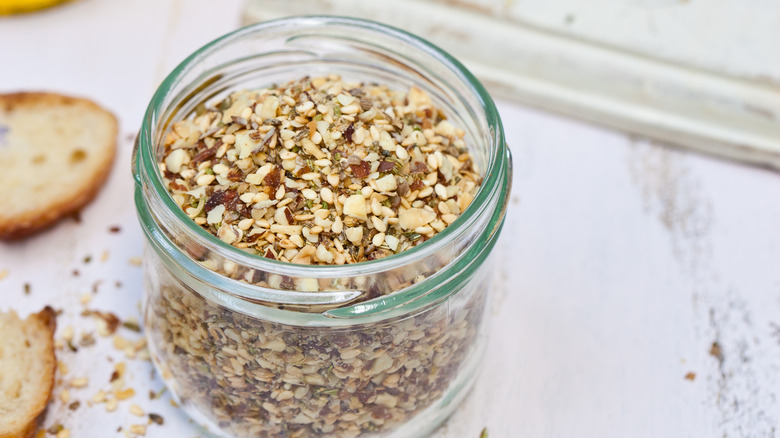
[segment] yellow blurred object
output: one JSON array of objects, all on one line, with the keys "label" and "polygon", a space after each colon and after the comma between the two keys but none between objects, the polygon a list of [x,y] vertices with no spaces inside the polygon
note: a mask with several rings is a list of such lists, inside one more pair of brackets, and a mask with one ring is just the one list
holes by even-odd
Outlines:
[{"label": "yellow blurred object", "polygon": [[6,15],[30,12],[47,8],[69,1],[70,0],[0,0],[0,15]]}]

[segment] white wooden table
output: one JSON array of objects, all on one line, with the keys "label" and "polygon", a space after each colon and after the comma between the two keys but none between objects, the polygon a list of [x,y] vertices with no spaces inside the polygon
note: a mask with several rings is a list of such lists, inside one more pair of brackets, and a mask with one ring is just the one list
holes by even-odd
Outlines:
[{"label": "white wooden table", "polygon": [[[473,393],[435,437],[477,437],[485,426],[491,437],[775,437],[780,420],[780,174],[699,156],[498,100],[514,157],[514,188],[511,207],[499,246],[490,340],[485,366]],[[0,306],[26,314],[49,304],[64,311],[59,320],[59,336],[71,325],[77,335],[95,328],[94,320],[80,316],[84,308],[112,311],[123,319],[138,317],[142,290],[141,269],[129,261],[141,255],[142,235],[135,217],[130,170],[132,140],[151,95],[164,76],[191,51],[239,25],[240,2],[84,0],[35,15],[0,18],[0,91],[49,90],[90,97],[113,111],[120,120],[119,154],[107,186],[93,203],[82,211],[80,224],[72,219],[27,241],[0,244]],[[169,395],[150,401],[147,393],[163,388],[149,361],[129,360],[112,346],[112,338],[99,338],[96,346],[58,352],[69,371],[61,376],[44,425],[63,424],[74,437],[120,436],[132,425],[147,421],[128,412],[131,403],[164,416],[165,426],[150,425],[147,437],[182,437],[207,436],[169,402]],[[128,383],[137,394],[114,412],[88,402],[99,389],[108,389],[115,362],[128,363]],[[69,403],[61,401],[66,383],[77,377],[89,377],[87,388],[71,389]],[[121,337],[137,340],[137,333],[120,327]],[[78,399],[82,404],[75,412],[66,407]],[[85,293],[94,298],[85,306],[79,301]],[[713,342],[719,346],[721,355],[711,354]]]}]

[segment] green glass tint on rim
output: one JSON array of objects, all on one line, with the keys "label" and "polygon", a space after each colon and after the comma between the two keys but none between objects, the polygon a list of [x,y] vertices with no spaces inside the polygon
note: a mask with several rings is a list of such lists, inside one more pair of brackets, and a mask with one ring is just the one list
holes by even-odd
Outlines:
[{"label": "green glass tint on rim", "polygon": [[[146,178],[156,192],[163,194],[162,199],[166,207],[170,209],[180,221],[186,223],[189,229],[213,245],[234,253],[243,261],[248,258],[270,267],[284,265],[287,270],[289,263],[268,259],[261,256],[236,251],[234,247],[220,240],[193,222],[175,203],[168,193],[158,172],[152,128],[156,123],[157,114],[164,112],[165,94],[189,68],[201,58],[230,42],[245,35],[269,30],[287,23],[290,19],[281,19],[262,23],[240,29],[211,42],[194,53],[174,69],[172,73],[164,80],[152,99],[144,119],[138,139],[139,144],[134,172],[138,174],[137,179]],[[311,22],[322,25],[335,24],[365,28],[389,34],[414,43],[448,66],[460,76],[480,98],[492,133],[494,145],[483,183],[472,204],[456,221],[422,245],[414,247],[401,253],[407,258],[411,257],[422,248],[430,247],[445,239],[476,213],[478,206],[484,205],[490,195],[489,190],[484,189],[499,181],[499,166],[503,160],[502,156],[506,150],[501,122],[492,99],[482,85],[462,64],[440,49],[428,42],[406,32],[392,27],[369,21],[336,17],[313,16],[293,19],[302,23]],[[390,260],[399,257],[400,253],[383,259],[359,263],[363,269],[381,263],[387,264]],[[341,266],[329,265],[310,265],[305,269],[316,271],[338,271]]]},{"label": "green glass tint on rim", "polygon": [[[494,244],[504,217],[511,181],[511,158],[505,144],[502,126],[493,101],[479,82],[455,59],[430,43],[398,29],[369,21],[345,18],[316,16],[269,21],[237,30],[208,44],[194,53],[174,69],[157,90],[148,108],[140,130],[133,158],[133,171],[137,182],[136,197],[140,217],[147,233],[159,227],[152,214],[142,214],[148,207],[140,193],[147,191],[161,204],[196,242],[236,262],[271,272],[283,272],[290,275],[336,278],[348,271],[350,275],[370,274],[419,260],[443,247],[450,239],[471,225],[490,208],[495,208],[488,225],[469,248],[441,270],[440,274],[461,277],[453,274],[471,272],[467,266],[479,266]],[[166,129],[170,120],[161,120],[168,115],[168,101],[180,105],[215,76],[218,67],[201,73],[198,81],[183,90],[171,100],[170,93],[197,66],[198,62],[231,43],[245,37],[292,25],[304,30],[308,27],[337,26],[359,30],[366,30],[391,36],[422,51],[455,75],[477,101],[485,116],[489,133],[490,151],[482,185],[472,203],[454,223],[421,245],[383,259],[348,265],[295,265],[244,252],[222,241],[196,224],[176,204],[168,193],[158,172],[156,149],[156,128]],[[446,283],[435,291],[427,281],[405,289],[399,293],[328,312],[332,316],[347,317],[388,310],[427,294],[431,296],[447,296],[460,281],[448,277]],[[179,253],[176,261],[186,267],[207,269],[190,259],[173,243],[164,250]],[[149,237],[152,241],[166,234],[161,232]],[[226,286],[220,280],[211,281],[214,285]],[[209,270],[210,277],[221,277]],[[278,291],[289,295],[291,291]]]},{"label": "green glass tint on rim", "polygon": [[[507,202],[505,201],[500,209],[495,210],[492,219],[496,225],[495,229],[483,233],[478,244],[471,246],[451,269],[442,269],[425,282],[408,287],[396,293],[353,305],[328,310],[321,314],[300,313],[296,316],[304,325],[332,324],[332,318],[345,319],[364,318],[382,314],[381,319],[396,317],[414,310],[427,307],[444,299],[461,288],[464,282],[468,281],[489,255],[496,243],[503,225]],[[136,192],[136,203],[140,220],[144,225],[143,230],[154,249],[166,263],[168,268],[182,276],[198,277],[199,281],[206,282],[206,288],[198,291],[202,295],[211,297],[214,301],[234,307],[241,307],[247,314],[285,314],[290,312],[255,304],[239,303],[220,295],[220,290],[230,290],[231,283],[235,281],[216,274],[187,257],[156,225],[138,189]],[[508,190],[511,183],[511,166],[504,175]],[[327,299],[314,299],[308,304],[327,304]],[[279,294],[298,295],[298,292],[278,291]],[[429,282],[440,280],[433,288]],[[286,297],[281,297],[280,303],[284,303]]]}]

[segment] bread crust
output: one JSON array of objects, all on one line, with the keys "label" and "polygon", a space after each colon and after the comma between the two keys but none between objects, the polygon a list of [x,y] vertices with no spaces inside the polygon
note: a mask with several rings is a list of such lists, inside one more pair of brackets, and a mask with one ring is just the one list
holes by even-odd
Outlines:
[{"label": "bread crust", "polygon": [[37,429],[37,419],[34,420],[26,424],[23,429],[6,434],[0,433],[0,438],[33,438]]},{"label": "bread crust", "polygon": [[23,238],[52,226],[60,220],[77,212],[95,198],[110,173],[116,154],[116,140],[118,133],[118,123],[116,117],[110,112],[101,107],[94,102],[87,99],[46,92],[21,92],[8,94],[0,94],[0,111],[10,113],[20,107],[32,105],[67,106],[84,106],[94,111],[100,112],[108,116],[112,122],[112,143],[105,146],[110,149],[104,161],[89,177],[89,181],[82,190],[76,191],[61,199],[42,208],[21,213],[17,215],[5,218],[0,217],[0,239],[7,240],[14,240]]},{"label": "bread crust", "polygon": [[0,438],[32,438],[50,400],[55,381],[56,367],[56,360],[54,344],[54,334],[56,330],[56,313],[51,307],[47,306],[41,311],[29,316],[25,323],[38,325],[38,330],[46,333],[46,355],[40,359],[45,362],[45,373],[42,377],[41,384],[46,391],[40,391],[27,412],[27,418],[22,418],[14,421],[16,427],[12,426],[12,430],[0,431]]}]

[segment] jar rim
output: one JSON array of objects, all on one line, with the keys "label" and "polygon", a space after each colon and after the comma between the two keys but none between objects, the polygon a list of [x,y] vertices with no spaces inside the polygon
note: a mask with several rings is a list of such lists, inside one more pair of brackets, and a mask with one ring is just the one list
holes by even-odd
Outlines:
[{"label": "jar rim", "polygon": [[[348,275],[363,275],[375,273],[420,260],[437,251],[447,244],[449,238],[470,225],[489,208],[497,187],[506,176],[508,164],[508,150],[505,144],[502,124],[493,100],[484,87],[465,66],[439,47],[415,35],[391,26],[368,20],[347,17],[320,15],[290,17],[267,21],[243,27],[207,43],[184,60],[166,77],[153,95],[144,117],[137,140],[137,150],[134,154],[133,170],[139,188],[148,183],[161,202],[199,243],[219,252],[236,263],[274,272],[323,278],[332,278]],[[299,265],[271,259],[244,251],[222,241],[198,225],[178,207],[166,188],[159,172],[153,135],[158,115],[165,111],[166,94],[203,58],[236,40],[249,35],[289,26],[301,27],[319,27],[333,25],[359,28],[391,36],[425,52],[459,78],[466,87],[480,103],[485,115],[491,144],[491,150],[479,190],[468,208],[450,225],[427,241],[401,252],[380,259],[345,265]],[[491,234],[500,228],[498,224],[494,224]]]}]

